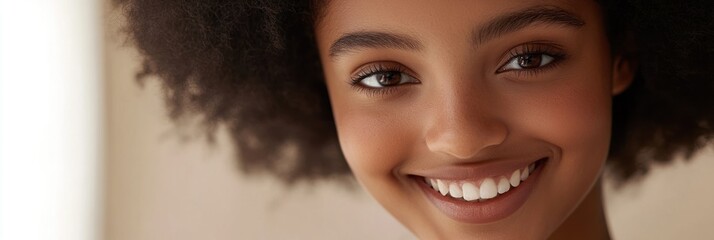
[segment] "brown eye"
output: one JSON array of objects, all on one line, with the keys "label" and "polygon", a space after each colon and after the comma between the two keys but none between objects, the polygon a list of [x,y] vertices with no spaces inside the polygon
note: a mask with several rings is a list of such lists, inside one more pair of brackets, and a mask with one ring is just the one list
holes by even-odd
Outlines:
[{"label": "brown eye", "polygon": [[529,54],[527,55],[519,56],[518,59],[518,63],[520,67],[526,69],[531,68],[535,68],[541,66],[542,57],[542,54],[538,54],[534,55]]},{"label": "brown eye", "polygon": [[403,72],[399,71],[382,71],[373,73],[357,81],[361,85],[365,87],[372,88],[381,88],[399,86],[397,85],[412,83],[419,83],[418,80]]},{"label": "brown eye", "polygon": [[550,55],[542,53],[536,54],[524,54],[516,56],[510,59],[504,66],[499,69],[499,72],[503,72],[511,70],[522,70],[539,68],[547,65],[553,62],[555,58]]},{"label": "brown eye", "polygon": [[400,72],[392,71],[388,72],[380,73],[375,74],[375,76],[379,85],[384,86],[390,86],[395,85],[400,83],[402,77]]}]

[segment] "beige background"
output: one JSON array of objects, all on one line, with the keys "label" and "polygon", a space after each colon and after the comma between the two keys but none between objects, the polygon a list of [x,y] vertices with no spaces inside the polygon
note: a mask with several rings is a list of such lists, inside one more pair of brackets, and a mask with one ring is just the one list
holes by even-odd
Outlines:
[{"label": "beige background", "polygon": [[[216,145],[209,145],[201,138],[182,140],[182,134],[195,134],[195,130],[179,129],[166,119],[159,87],[151,80],[143,89],[132,80],[138,66],[138,55],[134,50],[123,45],[124,38],[116,34],[117,18],[116,13],[108,13],[105,53],[106,87],[106,127],[104,203],[104,238],[113,240],[254,239],[414,239],[412,235],[394,220],[360,189],[349,189],[342,185],[326,182],[312,187],[304,186],[288,189],[268,177],[245,177],[237,171],[227,135],[219,130]],[[714,239],[714,207],[711,203],[714,198],[714,189],[708,184],[714,181],[714,152],[710,146],[689,163],[678,162],[670,167],[655,169],[643,183],[630,185],[618,191],[606,187],[607,212],[613,236],[617,239]]]}]

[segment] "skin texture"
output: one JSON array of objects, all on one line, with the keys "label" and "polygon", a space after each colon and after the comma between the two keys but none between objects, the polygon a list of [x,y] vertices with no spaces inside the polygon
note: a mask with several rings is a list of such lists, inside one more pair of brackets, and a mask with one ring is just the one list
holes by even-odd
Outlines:
[{"label": "skin texture", "polygon": [[[585,1],[458,1],[364,0],[358,1],[334,0],[324,6],[322,17],[316,24],[316,37],[342,150],[355,176],[365,189],[396,218],[422,239],[530,239],[588,237],[603,239],[608,237],[598,182],[608,152],[611,129],[611,98],[626,88],[633,77],[629,64],[610,54],[599,8],[595,2]],[[512,156],[529,157],[540,150],[555,154],[544,167],[535,187],[524,204],[512,214],[500,220],[485,224],[465,223],[449,218],[432,205],[411,176],[422,170],[455,165],[484,166]],[[479,43],[473,41],[474,30],[503,15],[545,4],[566,11],[580,18],[584,24],[578,27],[544,23],[534,23]],[[356,32],[383,32],[411,38],[411,46],[362,46],[335,53],[333,45],[341,37]],[[403,71],[402,79],[411,77],[417,81],[388,87],[377,93],[351,81],[365,71],[378,67]],[[554,50],[565,57],[536,69],[500,71],[514,56],[510,53],[532,48]]]}]

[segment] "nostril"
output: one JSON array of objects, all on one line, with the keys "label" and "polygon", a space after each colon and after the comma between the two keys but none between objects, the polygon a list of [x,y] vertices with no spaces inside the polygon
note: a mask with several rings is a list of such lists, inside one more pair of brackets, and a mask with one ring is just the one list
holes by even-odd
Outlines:
[{"label": "nostril", "polygon": [[502,144],[508,137],[508,130],[504,127],[476,128],[473,126],[462,128],[447,128],[443,127],[439,129],[434,129],[425,136],[426,145],[430,151],[435,152],[444,153],[460,159],[467,159],[475,156],[484,149]]},{"label": "nostril", "polygon": [[468,158],[474,155],[478,150],[475,145],[471,143],[471,140],[465,139],[457,134],[453,131],[444,131],[426,138],[426,143],[430,151],[444,153],[460,159]]}]

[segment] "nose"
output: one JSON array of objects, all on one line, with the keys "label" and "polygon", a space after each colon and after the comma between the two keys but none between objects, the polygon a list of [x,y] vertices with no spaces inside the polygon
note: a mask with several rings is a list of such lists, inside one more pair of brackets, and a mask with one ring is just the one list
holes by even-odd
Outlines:
[{"label": "nose", "polygon": [[484,149],[501,144],[505,141],[509,133],[507,126],[499,117],[497,100],[487,93],[465,92],[455,89],[451,91],[446,91],[438,97],[439,101],[434,101],[430,107],[432,112],[430,120],[426,126],[425,137],[426,145],[430,151],[447,154],[459,159],[467,159],[475,156]]}]

